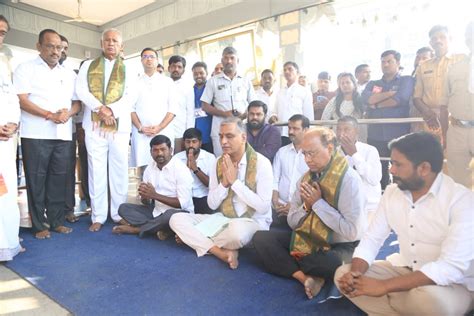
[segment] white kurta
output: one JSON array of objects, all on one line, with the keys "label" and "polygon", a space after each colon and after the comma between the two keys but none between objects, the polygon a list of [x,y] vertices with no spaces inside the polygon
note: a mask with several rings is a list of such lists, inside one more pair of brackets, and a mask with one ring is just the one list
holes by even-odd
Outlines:
[{"label": "white kurta", "polygon": [[[176,99],[176,88],[172,79],[158,73],[151,76],[144,74],[138,79],[138,98],[133,110],[137,115],[143,127],[150,126],[155,126],[161,123],[168,112],[176,115],[178,110],[178,103]],[[138,132],[137,128],[133,125],[132,132],[130,167],[139,167],[147,165],[152,161],[150,154],[150,148],[149,144],[153,136],[147,136]],[[174,118],[167,127],[158,133],[166,136],[173,142],[175,135]]]},{"label": "white kurta", "polygon": [[[17,200],[17,179],[15,162],[16,154],[15,143],[11,137],[8,141],[0,141],[0,173],[5,181],[6,187],[8,192],[0,196],[0,261],[7,261],[12,260],[15,255],[18,254],[21,249],[18,236],[20,220],[20,215]],[[3,54],[0,55],[0,112],[0,126],[10,122],[15,123],[19,123],[20,114],[20,110],[17,96],[14,92],[12,85],[10,70],[6,56]]]}]

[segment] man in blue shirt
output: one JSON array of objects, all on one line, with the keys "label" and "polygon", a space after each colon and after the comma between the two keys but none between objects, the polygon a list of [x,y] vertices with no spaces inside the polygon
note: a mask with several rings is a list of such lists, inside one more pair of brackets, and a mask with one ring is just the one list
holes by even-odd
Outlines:
[{"label": "man in blue shirt", "polygon": [[[409,118],[409,101],[414,89],[414,79],[410,76],[400,76],[400,53],[394,50],[387,50],[381,54],[381,66],[383,74],[382,79],[369,82],[364,90],[362,94],[363,101],[367,106],[367,118],[373,119],[378,118]],[[377,148],[379,152],[380,157],[389,157],[388,142],[410,132],[410,123],[403,123],[401,124],[370,124],[368,127],[368,136],[367,143]],[[382,176],[381,185],[384,190],[389,182],[388,161],[382,161]]]},{"label": "man in blue shirt", "polygon": [[192,66],[193,77],[195,82],[194,89],[195,118],[195,127],[201,131],[202,135],[202,148],[211,153],[213,153],[213,149],[212,142],[210,135],[212,123],[212,116],[203,111],[201,105],[202,105],[200,100],[205,88],[206,83],[207,79],[207,67],[206,63],[202,62],[197,62]]}]

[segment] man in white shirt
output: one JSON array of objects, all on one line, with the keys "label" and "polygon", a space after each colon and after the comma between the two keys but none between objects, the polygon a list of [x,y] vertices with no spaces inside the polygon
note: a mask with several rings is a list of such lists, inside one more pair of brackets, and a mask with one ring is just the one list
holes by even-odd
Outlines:
[{"label": "man in white shirt", "polygon": [[201,148],[202,142],[202,134],[200,130],[196,128],[190,128],[185,131],[183,135],[184,148],[185,150],[180,152],[175,155],[175,158],[179,159],[187,166],[193,177],[192,193],[194,208],[194,212],[198,214],[211,214],[215,212],[209,208],[207,200],[209,189],[209,175],[215,164],[216,159],[214,155]]},{"label": "man in white shirt", "polygon": [[222,73],[216,74],[207,82],[205,89],[201,98],[202,104],[202,109],[213,117],[211,132],[211,137],[213,144],[214,153],[216,157],[222,155],[222,150],[218,135],[220,128],[220,124],[225,118],[235,116],[245,120],[246,116],[246,110],[249,103],[255,99],[254,94],[254,89],[250,80],[242,76],[237,73],[238,57],[236,49],[232,47],[226,47],[223,51],[221,61],[224,68]]},{"label": "man in white shirt", "polygon": [[295,279],[303,285],[307,296],[310,300],[317,295],[327,280],[332,280],[336,269],[342,264],[350,259],[355,248],[367,225],[365,216],[363,196],[360,190],[361,180],[357,173],[349,167],[345,157],[336,149],[336,136],[332,130],[324,127],[316,127],[305,132],[301,148],[309,169],[297,183],[298,191],[293,195],[288,216],[288,223],[294,232],[280,231],[258,232],[254,235],[253,242],[257,254],[268,272],[281,276]]},{"label": "man in white shirt", "polygon": [[[284,76],[287,81],[287,85],[278,92],[275,105],[276,112],[271,115],[269,119],[269,123],[273,123],[279,121],[286,122],[293,114],[301,114],[307,117],[311,122],[314,118],[314,114],[312,102],[312,95],[310,90],[302,86],[298,83],[299,67],[295,62],[289,61],[283,65]],[[288,137],[288,129],[285,125],[282,129],[282,145],[286,145],[291,142]]]},{"label": "man in white shirt", "polygon": [[370,68],[368,64],[359,64],[355,69],[355,74],[354,72],[355,77],[357,80],[357,90],[361,95],[364,90],[371,77],[370,76],[371,72]]},{"label": "man in white shirt", "polygon": [[150,151],[153,161],[145,170],[143,180],[138,189],[143,205],[127,203],[121,204],[118,211],[124,222],[124,224],[113,227],[113,233],[122,234],[138,234],[141,238],[146,234],[156,234],[160,240],[166,239],[170,233],[169,224],[169,219],[173,214],[184,211],[194,213],[194,208],[192,198],[192,184],[193,180],[188,170],[178,157],[172,158],[172,151],[171,142],[169,138],[163,135],[158,135],[153,137],[150,143]]},{"label": "man in white shirt", "polygon": [[183,139],[181,137],[186,129],[193,127],[195,123],[194,110],[194,92],[191,84],[182,78],[185,71],[186,64],[186,60],[183,56],[175,55],[170,57],[169,62],[168,71],[172,80],[174,81],[175,87],[175,96],[177,103],[176,116],[174,120],[175,133],[174,146],[174,152],[177,153],[183,150],[182,146]]},{"label": "man in white shirt", "polygon": [[381,195],[381,188],[380,181],[382,176],[381,171],[381,165],[379,153],[376,148],[368,144],[357,141],[359,132],[359,127],[357,119],[351,116],[344,116],[338,120],[336,131],[336,135],[342,151],[349,162],[349,166],[355,170],[361,177],[363,185],[365,198],[366,198],[365,207],[368,215],[372,216],[378,205]]},{"label": "man in white shirt", "polygon": [[[170,221],[170,226],[182,241],[195,250],[199,258],[208,252],[227,264],[232,269],[236,269],[238,265],[238,250],[248,244],[257,230],[268,230],[271,223],[271,186],[273,179],[271,165],[267,158],[253,150],[246,142],[246,129],[240,119],[232,117],[222,121],[219,135],[224,153],[211,168],[208,201],[210,208],[219,210],[218,214],[209,215],[199,214],[174,214]],[[227,219],[226,224],[209,238],[195,226],[201,222],[212,221],[217,218]]]},{"label": "man in white shirt", "polygon": [[158,54],[153,48],[144,48],[141,53],[141,60],[144,72],[140,77],[137,84],[138,92],[138,97],[131,114],[132,124],[131,158],[130,163],[130,167],[140,167],[143,171],[150,161],[151,157],[148,155],[149,149],[149,143],[154,136],[159,134],[167,136],[169,139],[174,140],[174,119],[179,107],[175,98],[176,92],[173,80],[157,72]]},{"label": "man in white shirt", "polygon": [[[392,165],[390,170],[395,184],[388,186],[383,195],[373,221],[354,252],[352,263],[339,268],[335,277],[335,282],[342,293],[361,309],[370,315],[462,315],[474,308],[474,237],[474,217],[472,213],[474,202],[474,193],[453,181],[450,177],[442,173],[443,159],[443,149],[435,136],[425,132],[404,135],[390,143]],[[392,255],[382,261],[374,261],[381,246],[392,230],[398,235],[400,252]]]},{"label": "man in white shirt", "polygon": [[275,105],[276,97],[277,93],[274,91],[273,87],[275,83],[275,79],[273,71],[269,69],[266,69],[261,72],[260,86],[255,92],[255,100],[259,100],[263,102],[267,105],[268,110],[268,114],[266,120],[268,121],[270,115],[275,112]]},{"label": "man in white shirt", "polygon": [[76,77],[75,73],[59,64],[62,48],[60,36],[55,30],[46,29],[40,32],[37,47],[40,54],[36,59],[20,64],[14,74],[14,85],[19,98],[22,112],[21,119],[22,152],[25,171],[28,197],[28,206],[31,217],[33,231],[37,239],[50,238],[50,229],[60,233],[70,233],[73,229],[63,226],[66,190],[67,168],[68,163],[71,159],[72,127],[72,122],[70,118],[80,110],[81,106],[74,92],[74,88]]},{"label": "man in white shirt", "polygon": [[272,202],[273,211],[273,222],[272,226],[281,226],[288,227],[287,217],[290,207],[290,201],[297,188],[296,184],[308,169],[301,151],[301,145],[304,133],[307,131],[310,125],[308,118],[300,114],[294,114],[288,121],[288,133],[291,143],[279,149],[273,162],[273,174],[274,176]]},{"label": "man in white shirt", "polygon": [[135,75],[128,73],[125,65],[119,54],[123,48],[121,32],[116,29],[107,29],[102,33],[101,42],[103,54],[94,60],[86,61],[80,69],[76,86],[76,93],[85,106],[83,122],[83,127],[85,131],[85,139],[88,152],[89,176],[89,191],[91,197],[92,217],[92,224],[89,228],[90,232],[98,232],[107,219],[109,204],[108,189],[110,189],[110,214],[114,222],[120,222],[121,218],[118,213],[118,207],[127,200],[128,188],[128,151],[131,128],[131,115],[132,107],[136,100]]}]

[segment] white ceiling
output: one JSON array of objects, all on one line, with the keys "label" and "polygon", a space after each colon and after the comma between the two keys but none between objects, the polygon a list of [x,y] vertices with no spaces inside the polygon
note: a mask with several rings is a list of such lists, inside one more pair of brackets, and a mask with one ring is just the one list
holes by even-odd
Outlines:
[{"label": "white ceiling", "polygon": [[[101,25],[155,2],[155,0],[79,0],[82,2],[81,11],[81,17],[86,20],[96,20],[94,21],[85,21],[91,24],[97,25]],[[19,0],[21,3],[33,6],[62,15],[69,17],[72,19],[77,17],[78,0]]]}]

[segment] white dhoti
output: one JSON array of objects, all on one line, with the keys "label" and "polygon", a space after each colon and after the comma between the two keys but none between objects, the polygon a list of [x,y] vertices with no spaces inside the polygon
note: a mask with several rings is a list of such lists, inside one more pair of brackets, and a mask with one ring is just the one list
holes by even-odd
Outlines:
[{"label": "white dhoti", "polygon": [[259,225],[255,221],[251,221],[247,218],[243,219],[237,218],[231,220],[226,228],[213,238],[209,238],[205,236],[195,228],[195,225],[205,220],[212,215],[200,214],[177,213],[172,216],[169,223],[171,228],[180,238],[183,242],[195,250],[198,257],[203,256],[214,246],[231,250],[236,250],[241,248],[248,244],[251,240],[256,231],[260,229]]},{"label": "white dhoti", "polygon": [[[133,126],[131,144],[131,148],[130,167],[140,167],[148,165],[152,160],[150,153],[150,141],[155,136],[147,136],[144,134],[138,133],[138,129]],[[173,123],[170,123],[166,128],[158,134],[167,136],[170,140],[173,147],[174,135],[174,130]],[[155,124],[157,126],[159,122]]]},{"label": "white dhoti", "polygon": [[108,186],[110,189],[110,210],[111,218],[117,223],[121,218],[118,213],[118,209],[121,204],[126,202],[128,190],[128,150],[130,135],[128,132],[118,132],[114,134],[109,134],[105,137],[101,137],[98,131],[90,131],[86,130],[85,139],[87,149],[88,159],[89,192],[91,200],[92,218],[93,223],[97,222],[103,224],[107,220],[108,206]]}]

